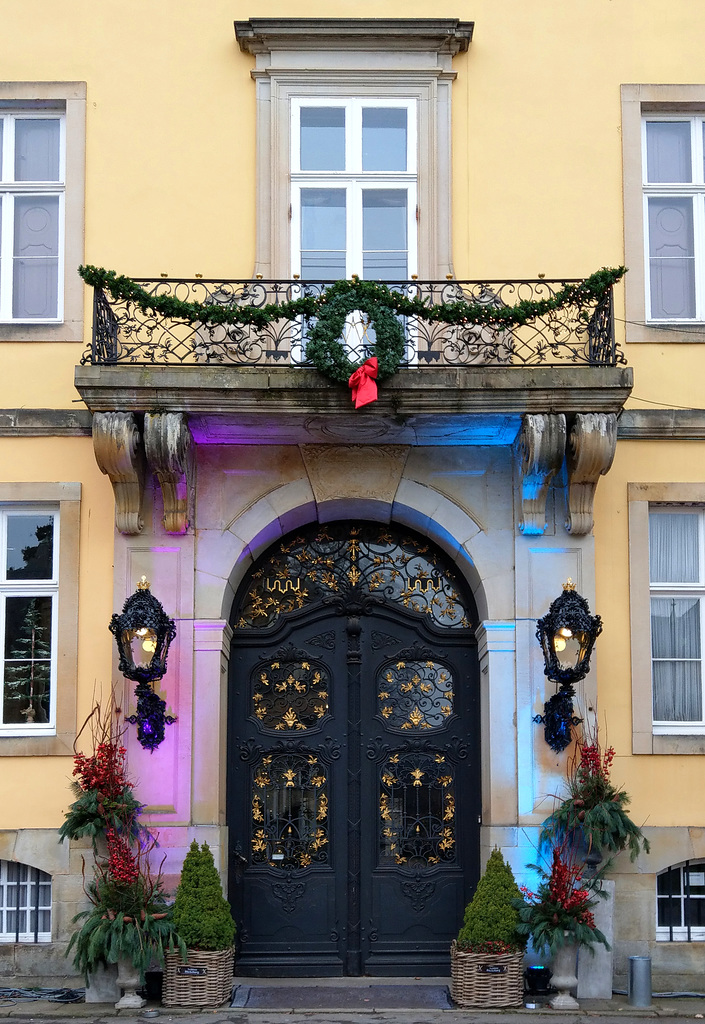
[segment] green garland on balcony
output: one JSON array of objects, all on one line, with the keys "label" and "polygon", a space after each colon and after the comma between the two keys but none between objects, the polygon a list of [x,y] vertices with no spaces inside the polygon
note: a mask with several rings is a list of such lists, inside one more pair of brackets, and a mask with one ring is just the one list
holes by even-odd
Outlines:
[{"label": "green garland on balcony", "polygon": [[260,328],[278,319],[294,320],[299,317],[316,320],[308,335],[306,354],[319,371],[337,381],[345,382],[360,363],[350,363],[340,342],[345,316],[356,308],[366,313],[374,325],[377,339],[375,350],[379,363],[378,379],[382,380],[396,371],[405,349],[402,329],[395,317],[402,316],[455,325],[469,324],[507,330],[572,305],[580,307],[580,317],[587,322],[590,313],[582,307],[599,302],[626,271],[626,267],[602,268],[581,282],[566,285],[549,298],[537,300],[522,300],[513,306],[495,305],[491,303],[459,301],[431,304],[418,297],[410,298],[380,283],[358,279],[337,281],[315,296],[306,296],[286,302],[261,306],[187,302],[170,295],[153,294],[128,277],[91,265],[79,267],[79,273],[86,284],[108,291],[114,301],[132,303],[143,312],[206,326],[247,325]]}]

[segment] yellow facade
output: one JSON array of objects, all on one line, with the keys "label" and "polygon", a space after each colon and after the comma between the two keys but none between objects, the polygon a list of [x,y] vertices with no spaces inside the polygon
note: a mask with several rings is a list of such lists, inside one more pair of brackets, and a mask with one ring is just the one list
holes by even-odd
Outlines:
[{"label": "yellow facade", "polygon": [[[631,266],[625,250],[625,194],[621,86],[633,84],[701,85],[705,9],[688,1],[553,0],[443,3],[432,11],[418,0],[360,3],[271,1],[266,19],[457,19],[475,22],[471,44],[452,58],[451,185],[452,270],[458,280],[578,279],[604,267]],[[84,231],[80,261],[135,278],[249,279],[257,262],[258,151],[255,57],[239,47],[232,24],[256,16],[242,1],[93,4],[1,3],[6,83],[86,83]],[[82,341],[20,340],[0,322],[0,473],[3,483],[81,483],[74,735],[98,695],[119,679],[107,623],[134,587],[136,572],[152,572],[168,611],[179,623],[179,744],[167,766],[175,784],[148,791],[153,822],[165,835],[172,881],[191,837],[208,837],[226,862],[225,768],[212,751],[225,749],[226,692],[206,681],[218,674],[193,632],[225,619],[251,559],[265,551],[267,523],[284,522],[285,485],[309,494],[286,508],[319,509],[335,497],[291,440],[262,449],[252,439],[194,443],[193,510],[187,536],[174,538],[161,526],[161,498],[152,474],[147,474],[141,537],[116,533],[114,490],[96,463],[86,408],[74,386],[74,371],[90,342],[92,289],[85,289]],[[688,858],[705,859],[705,848],[694,832],[705,827],[701,753],[633,753],[633,648],[628,485],[633,484],[702,484],[705,423],[701,418],[680,431],[648,426],[639,438],[620,432],[614,462],[596,486],[594,537],[576,541],[564,532],[563,478],[558,473],[545,537],[520,536],[514,436],[473,446],[407,444],[414,454],[398,455],[399,475],[425,494],[436,485],[439,531],[429,537],[453,536],[478,572],[470,579],[479,607],[500,575],[493,619],[512,621],[525,636],[508,671],[513,680],[531,672],[531,688],[512,690],[518,707],[529,692],[539,713],[545,696],[530,622],[536,619],[529,576],[534,551],[577,551],[585,592],[604,623],[586,693],[596,692],[601,735],[618,750],[613,775],[631,794],[632,816],[650,835],[658,856],[616,869],[633,907],[636,874],[650,876],[638,924],[617,940],[619,976],[631,948],[654,948],[655,874]],[[521,831],[538,826],[566,763],[534,739],[531,751],[519,736],[508,778],[534,778],[528,805],[508,786],[498,749],[483,748],[483,851],[503,843],[518,872],[530,855]],[[71,746],[23,757],[14,739],[0,763],[0,857],[17,861],[16,835],[36,830],[45,850],[70,801]],[[701,322],[685,340],[629,343],[624,283],[615,286],[615,333],[635,380],[625,411],[674,410],[673,416],[702,409]],[[67,852],[33,865],[65,879],[65,905],[75,909],[77,868]],[[366,517],[384,486],[376,493],[355,492],[327,518]],[[565,562],[555,562],[536,601],[557,591]],[[664,976],[687,976],[689,967],[654,952]],[[65,910],[55,916],[54,947],[61,952],[69,931]],[[156,762],[131,741],[138,779]],[[48,428],[37,429],[35,410],[57,413]],[[203,708],[220,693],[220,724]],[[332,467],[330,479],[349,477],[351,462]],[[44,971],[48,979],[61,976],[58,958]],[[375,446],[374,436],[336,440]],[[288,527],[315,521],[308,510]],[[91,412],[113,409],[95,400]],[[79,413],[78,426],[60,417]],[[479,478],[495,480],[480,492]]]}]

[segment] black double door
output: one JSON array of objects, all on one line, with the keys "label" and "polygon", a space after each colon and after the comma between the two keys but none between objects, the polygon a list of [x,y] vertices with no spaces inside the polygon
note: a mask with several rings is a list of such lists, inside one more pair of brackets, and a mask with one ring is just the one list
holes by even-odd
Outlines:
[{"label": "black double door", "polygon": [[479,743],[477,653],[467,630],[440,630],[392,605],[340,612],[320,607],[280,627],[274,636],[236,637],[231,660],[229,759],[230,892],[238,927],[240,973],[274,976],[439,974],[448,972],[449,948],[477,879],[479,852]]}]

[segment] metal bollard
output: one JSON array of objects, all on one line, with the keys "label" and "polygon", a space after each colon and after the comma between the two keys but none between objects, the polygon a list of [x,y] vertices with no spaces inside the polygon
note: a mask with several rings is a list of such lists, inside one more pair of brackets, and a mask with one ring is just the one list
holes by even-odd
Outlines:
[{"label": "metal bollard", "polygon": [[651,1006],[652,987],[651,970],[651,958],[644,956],[630,956],[629,961],[628,984],[627,990],[629,1006],[644,1008]]}]

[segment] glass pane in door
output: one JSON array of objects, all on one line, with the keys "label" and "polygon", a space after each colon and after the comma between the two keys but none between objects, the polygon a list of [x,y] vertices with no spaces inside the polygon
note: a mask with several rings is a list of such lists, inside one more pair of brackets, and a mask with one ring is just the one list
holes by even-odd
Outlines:
[{"label": "glass pane in door", "polygon": [[692,199],[688,197],[655,197],[648,200],[648,210],[651,298],[651,316],[657,318],[691,318],[695,316],[695,273],[693,212]]},{"label": "glass pane in door", "polygon": [[362,108],[362,163],[363,171],[407,171],[407,110],[403,108],[378,108]]},{"label": "glass pane in door", "polygon": [[338,171],[345,170],[345,109],[341,107],[303,107],[300,112],[300,170],[305,171]]},{"label": "glass pane in door", "polygon": [[406,279],[408,275],[408,194],[406,189],[364,189],[363,194],[363,274],[366,279],[399,280]]},{"label": "glass pane in door", "polygon": [[338,280],[346,277],[346,195],[344,189],[304,188],[301,192],[301,278],[312,280]]},{"label": "glass pane in door", "polygon": [[646,127],[647,149],[647,181],[652,183],[671,182],[685,183],[692,181],[691,146],[691,126],[689,121],[683,122],[647,122]]}]

